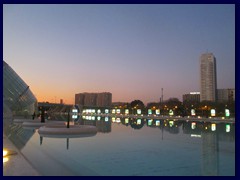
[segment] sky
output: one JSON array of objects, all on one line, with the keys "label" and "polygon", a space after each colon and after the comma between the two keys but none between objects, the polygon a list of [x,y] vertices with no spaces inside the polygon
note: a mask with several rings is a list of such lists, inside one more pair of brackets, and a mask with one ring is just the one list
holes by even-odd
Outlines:
[{"label": "sky", "polygon": [[183,4],[175,5],[169,4],[127,4],[123,5],[105,4],[74,4],[70,5],[64,4],[40,4],[3,4],[3,60],[10,65],[19,76],[27,83],[39,102],[46,101],[59,103],[61,98],[67,104],[74,104],[75,94],[85,92],[112,92],[112,102],[130,102],[137,99],[142,100],[145,104],[151,102],[160,102],[161,88],[163,88],[163,101],[175,96],[182,102],[182,95],[191,92],[200,91],[200,57],[202,53],[211,52],[216,57],[217,71],[217,88],[235,88],[235,4],[203,4],[199,5]]}]

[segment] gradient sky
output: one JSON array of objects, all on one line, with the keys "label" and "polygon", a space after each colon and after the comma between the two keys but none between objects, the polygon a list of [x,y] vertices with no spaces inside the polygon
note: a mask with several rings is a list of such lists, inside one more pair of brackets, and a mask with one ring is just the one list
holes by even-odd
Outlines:
[{"label": "gradient sky", "polygon": [[62,98],[66,104],[74,103],[74,94],[84,92],[112,92],[113,101],[131,102],[132,100],[139,99],[145,103],[152,102],[158,102],[161,95],[161,88],[163,88],[165,100],[171,97],[178,97],[182,102],[182,95],[194,91],[200,91],[200,55],[208,51],[215,55],[217,64],[217,88],[235,88],[235,5],[226,4],[220,5],[166,5],[161,4],[147,5],[86,5],[80,4],[68,5],[64,4],[60,5],[19,5],[4,4],[3,9],[3,58],[20,76],[28,85],[39,101],[58,102]]}]

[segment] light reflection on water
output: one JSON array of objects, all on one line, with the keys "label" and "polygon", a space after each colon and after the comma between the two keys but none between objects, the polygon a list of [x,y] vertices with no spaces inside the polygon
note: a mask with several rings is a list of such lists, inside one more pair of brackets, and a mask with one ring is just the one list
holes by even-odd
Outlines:
[{"label": "light reflection on water", "polygon": [[105,117],[97,118],[88,120],[80,118],[75,124],[82,124],[93,125],[97,127],[98,132],[94,137],[74,138],[41,138],[36,130],[23,129],[19,126],[7,131],[13,136],[11,140],[23,142],[14,142],[21,150],[21,151],[36,169],[43,175],[136,175],[141,176],[148,175],[153,176],[157,175],[161,176],[200,175],[235,175],[235,124],[217,123],[192,122],[154,119],[140,119],[126,118],[112,119],[111,117],[106,121]]}]

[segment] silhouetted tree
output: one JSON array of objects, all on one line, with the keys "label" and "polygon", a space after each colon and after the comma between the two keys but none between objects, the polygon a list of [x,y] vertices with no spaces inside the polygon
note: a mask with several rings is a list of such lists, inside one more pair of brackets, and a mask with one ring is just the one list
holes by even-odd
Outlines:
[{"label": "silhouetted tree", "polygon": [[137,106],[140,108],[144,108],[145,107],[143,102],[140,100],[136,100],[132,101],[130,105],[132,109],[133,108]]},{"label": "silhouetted tree", "polygon": [[144,125],[144,121],[145,120],[141,119],[140,118],[141,122],[140,124],[136,123],[138,122],[136,121],[140,119],[131,119],[130,122],[130,126],[134,129],[141,129]]},{"label": "silhouetted tree", "polygon": [[169,98],[165,103],[168,107],[173,108],[175,106],[180,106],[182,104],[181,100],[180,102],[178,98]]}]

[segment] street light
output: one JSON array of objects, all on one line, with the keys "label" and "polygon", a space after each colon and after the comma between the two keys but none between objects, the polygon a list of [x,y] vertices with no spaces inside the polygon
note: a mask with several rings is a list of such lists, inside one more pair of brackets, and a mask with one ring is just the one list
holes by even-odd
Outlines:
[{"label": "street light", "polygon": [[211,109],[211,116],[214,117],[216,116],[216,110],[215,109]]},{"label": "street light", "polygon": [[225,109],[225,115],[226,117],[230,117],[230,110],[229,109]]}]

